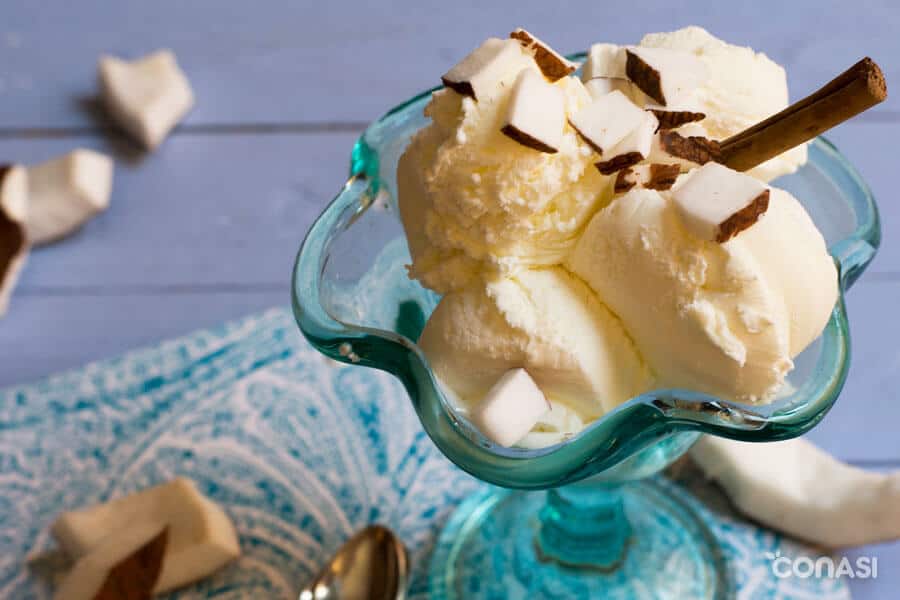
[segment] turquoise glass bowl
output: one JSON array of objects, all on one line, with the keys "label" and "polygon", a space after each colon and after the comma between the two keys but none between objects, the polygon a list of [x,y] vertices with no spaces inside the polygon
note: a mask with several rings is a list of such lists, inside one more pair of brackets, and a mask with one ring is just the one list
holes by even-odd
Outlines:
[{"label": "turquoise glass bowl", "polygon": [[415,342],[438,297],[407,277],[409,258],[396,208],[396,162],[413,134],[428,123],[422,112],[431,95],[430,90],[394,108],[368,128],[354,146],[349,180],[311,228],[298,254],[292,284],[294,313],[301,331],[318,350],[336,360],[386,370],[401,379],[426,432],[448,458],[476,477],[502,487],[545,490],[598,474],[616,480],[638,479],[654,473],[684,452],[699,432],[741,440],[762,442],[791,438],[805,433],[821,420],[838,397],[848,371],[850,352],[848,322],[842,296],[873,259],[880,242],[880,226],[874,198],[857,173],[830,142],[821,138],[810,143],[808,165],[776,183],[797,195],[824,235],[839,268],[841,296],[824,332],[798,359],[789,380],[794,393],[768,406],[751,406],[686,390],[659,389],[633,398],[565,442],[544,449],[532,450],[497,447],[455,414]]}]

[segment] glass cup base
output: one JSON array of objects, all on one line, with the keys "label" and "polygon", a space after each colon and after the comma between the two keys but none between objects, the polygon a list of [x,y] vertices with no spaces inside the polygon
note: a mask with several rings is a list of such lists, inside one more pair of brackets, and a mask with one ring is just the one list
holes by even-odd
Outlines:
[{"label": "glass cup base", "polygon": [[[464,501],[450,518],[439,538],[431,561],[429,577],[429,595],[430,599],[531,598],[601,598],[616,600],[643,598],[666,599],[721,599],[733,597],[733,585],[715,538],[693,510],[652,480],[623,484],[618,490],[631,529],[622,559],[607,569],[563,564],[546,556],[539,546],[542,509],[547,501],[547,492],[525,492],[485,487]],[[609,489],[598,483],[597,494],[605,493]]]}]

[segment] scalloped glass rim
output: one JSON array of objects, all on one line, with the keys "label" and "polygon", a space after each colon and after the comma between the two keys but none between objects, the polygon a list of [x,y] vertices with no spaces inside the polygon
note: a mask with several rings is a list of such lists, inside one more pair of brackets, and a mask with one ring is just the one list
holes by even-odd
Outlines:
[{"label": "scalloped glass rim", "polygon": [[844,197],[858,224],[853,233],[829,246],[839,269],[841,294],[821,340],[824,349],[813,376],[788,401],[762,407],[746,405],[687,390],[659,389],[633,398],[563,443],[536,450],[497,447],[451,409],[417,344],[396,332],[337,322],[321,304],[319,283],[328,258],[326,251],[334,237],[352,225],[369,207],[380,187],[378,152],[366,139],[371,130],[391,118],[403,118],[403,113],[429,96],[436,88],[419,94],[392,109],[367,129],[355,146],[351,159],[351,178],[310,229],[298,253],[292,281],[292,305],[299,328],[316,349],[339,361],[386,370],[400,378],[426,431],[441,450],[461,468],[486,481],[507,487],[534,489],[563,485],[609,469],[632,455],[679,432],[698,432],[747,441],[773,441],[802,435],[822,419],[838,397],[848,372],[850,352],[849,329],[843,294],[861,274],[877,252],[881,235],[877,208],[869,188],[833,144],[820,137],[810,144],[810,161],[828,167],[828,173]]}]

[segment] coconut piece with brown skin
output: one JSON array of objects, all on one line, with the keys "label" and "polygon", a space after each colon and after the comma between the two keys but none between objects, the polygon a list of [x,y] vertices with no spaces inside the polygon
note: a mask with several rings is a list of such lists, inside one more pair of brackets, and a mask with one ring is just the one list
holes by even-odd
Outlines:
[{"label": "coconut piece with brown skin", "polygon": [[519,28],[510,33],[510,38],[519,41],[523,48],[532,54],[536,63],[543,74],[550,82],[554,82],[576,71],[577,65],[568,60],[545,43],[524,29]]},{"label": "coconut piece with brown skin", "polygon": [[530,68],[522,71],[517,78],[511,94],[501,132],[508,137],[526,147],[545,153],[556,153],[562,141],[566,116],[564,94],[558,87],[547,82],[536,69]]},{"label": "coconut piece with brown skin", "polygon": [[594,164],[603,175],[608,175],[637,164],[649,157],[658,124],[656,117],[650,112],[642,111],[639,124],[620,141],[603,155],[603,160]]},{"label": "coconut piece with brown skin", "polygon": [[718,163],[711,162],[691,172],[672,194],[674,204],[688,230],[699,239],[724,243],[756,223],[768,209],[770,190],[764,183],[753,177],[733,170]]},{"label": "coconut piece with brown skin", "polygon": [[0,316],[5,314],[15,285],[27,259],[29,247],[26,230],[28,184],[27,186],[27,173],[23,167],[15,165],[0,165]]},{"label": "coconut piece with brown skin", "polygon": [[647,113],[635,105],[622,93],[618,91],[613,92],[597,98],[569,118],[569,123],[583,140],[595,151],[605,157],[609,151],[641,125]]},{"label": "coconut piece with brown skin", "polygon": [[502,40],[497,38],[489,38],[443,75],[440,79],[444,85],[461,95],[470,97],[477,101],[489,99],[507,84],[512,82],[520,71],[535,62],[522,49],[520,43],[511,39]]},{"label": "coconut piece with brown skin", "polygon": [[662,151],[673,157],[701,165],[711,162],[721,162],[722,158],[721,146],[718,141],[709,139],[703,136],[697,136],[693,135],[685,136],[675,130],[664,130],[659,132],[659,144]]},{"label": "coconut piece with brown skin", "polygon": [[669,190],[674,184],[681,171],[680,165],[676,164],[650,163],[644,163],[618,171],[614,186],[614,194],[624,193],[636,186],[659,191]]},{"label": "coconut piece with brown skin", "polygon": [[705,113],[687,110],[667,110],[656,108],[648,108],[657,118],[659,122],[659,130],[664,130],[675,129],[688,123],[700,121],[706,117]]},{"label": "coconut piece with brown skin", "polygon": [[51,532],[65,552],[75,559],[90,555],[103,545],[105,539],[122,534],[139,523],[161,523],[168,527],[168,539],[160,573],[154,588],[155,593],[163,593],[206,577],[240,555],[239,541],[233,524],[223,509],[201,494],[195,483],[187,478],[180,478],[101,504],[61,514],[51,528]]},{"label": "coconut piece with brown skin", "polygon": [[700,58],[689,52],[662,48],[648,48],[639,46],[626,48],[626,73],[629,79],[645,94],[664,107],[676,106],[692,93],[694,89],[705,83],[709,77],[709,70]]},{"label": "coconut piece with brown skin", "polygon": [[107,536],[94,550],[77,561],[56,590],[53,600],[149,600],[159,577],[168,540],[168,529],[161,523],[153,521],[140,523]]}]

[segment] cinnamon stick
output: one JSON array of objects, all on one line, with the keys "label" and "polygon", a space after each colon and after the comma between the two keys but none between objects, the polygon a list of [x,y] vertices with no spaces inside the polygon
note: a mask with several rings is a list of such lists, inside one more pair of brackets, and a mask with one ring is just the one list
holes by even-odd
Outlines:
[{"label": "cinnamon stick", "polygon": [[791,105],[782,111],[748,129],[721,142],[722,163],[735,170],[746,171],[779,154],[809,140],[881,102],[887,97],[886,83],[882,71],[872,59],[867,56],[813,94]]}]

